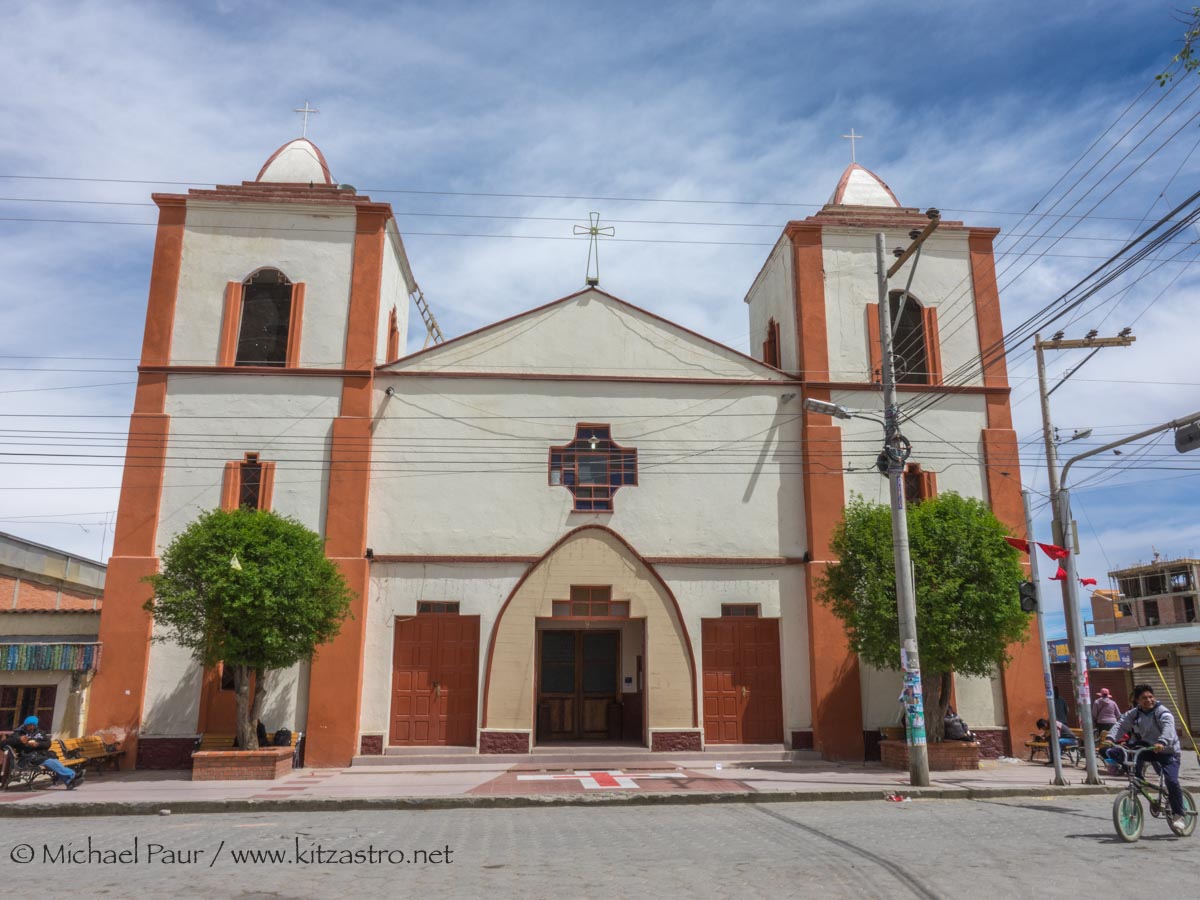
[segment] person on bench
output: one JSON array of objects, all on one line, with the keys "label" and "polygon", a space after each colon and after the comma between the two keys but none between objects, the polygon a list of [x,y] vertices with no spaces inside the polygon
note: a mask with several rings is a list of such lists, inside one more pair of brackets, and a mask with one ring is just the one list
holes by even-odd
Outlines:
[{"label": "person on bench", "polygon": [[50,753],[51,737],[40,730],[39,719],[35,716],[29,716],[18,731],[14,731],[5,738],[5,743],[12,747],[17,754],[19,762],[42,767],[51,772],[51,784],[65,783],[67,790],[74,790],[84,779],[84,770],[74,771]]},{"label": "person on bench", "polygon": [[[1057,727],[1057,733],[1060,751],[1073,746],[1077,743],[1077,739],[1070,727],[1059,721],[1055,723]],[[1038,719],[1036,725],[1041,730],[1040,739],[1049,743],[1051,732],[1047,718]]]}]

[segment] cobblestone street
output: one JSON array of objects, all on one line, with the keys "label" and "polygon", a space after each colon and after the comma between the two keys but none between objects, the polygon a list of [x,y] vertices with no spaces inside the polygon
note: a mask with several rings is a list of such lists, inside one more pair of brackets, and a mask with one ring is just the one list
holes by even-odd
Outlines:
[{"label": "cobblestone street", "polygon": [[97,896],[320,897],[375,891],[418,896],[626,897],[656,895],[707,897],[939,897],[960,895],[965,885],[978,896],[1073,896],[1099,872],[1137,860],[1139,893],[1186,896],[1195,870],[1195,838],[1175,839],[1161,821],[1149,820],[1141,843],[1126,846],[1116,839],[1110,818],[1111,796],[1064,799],[1017,798],[980,801],[947,801],[739,804],[684,807],[582,808],[208,815],[104,818],[42,818],[6,821],[0,848],[0,870],[6,883],[33,882],[57,893],[85,891]]}]

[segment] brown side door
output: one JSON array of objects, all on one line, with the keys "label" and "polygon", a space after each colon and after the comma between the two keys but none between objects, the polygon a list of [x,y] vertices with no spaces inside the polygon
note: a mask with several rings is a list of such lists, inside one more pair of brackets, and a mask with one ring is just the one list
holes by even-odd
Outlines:
[{"label": "brown side door", "polygon": [[745,617],[727,617],[702,620],[702,672],[705,743],[775,743],[783,740],[781,682],[779,640],[779,620]]},{"label": "brown side door", "polygon": [[474,745],[477,704],[479,617],[448,614],[424,614],[408,618],[396,618],[393,666],[391,725],[389,744],[403,746]]}]

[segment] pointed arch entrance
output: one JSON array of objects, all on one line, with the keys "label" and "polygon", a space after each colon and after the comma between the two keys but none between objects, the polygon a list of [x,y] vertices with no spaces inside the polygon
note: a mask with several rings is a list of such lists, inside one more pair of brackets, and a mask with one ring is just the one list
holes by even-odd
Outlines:
[{"label": "pointed arch entrance", "polygon": [[[674,594],[653,568],[617,533],[603,526],[585,526],[568,533],[529,570],[506,599],[491,634],[487,653],[480,752],[521,752],[541,739],[614,737],[649,745],[653,749],[700,748],[695,660],[691,643]],[[613,672],[612,701],[604,703],[611,668]]]}]

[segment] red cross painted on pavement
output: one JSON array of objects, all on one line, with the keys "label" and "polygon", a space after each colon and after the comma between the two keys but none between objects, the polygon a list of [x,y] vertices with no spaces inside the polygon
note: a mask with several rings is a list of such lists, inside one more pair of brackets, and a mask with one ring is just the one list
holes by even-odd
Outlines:
[{"label": "red cross painted on pavement", "polygon": [[634,779],[653,779],[674,778],[679,779],[687,777],[684,772],[660,773],[646,773],[626,774],[619,770],[604,770],[600,771],[577,771],[572,774],[517,775],[518,781],[579,781],[583,789],[641,789]]}]

